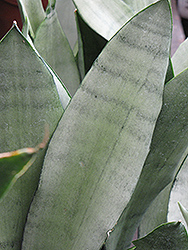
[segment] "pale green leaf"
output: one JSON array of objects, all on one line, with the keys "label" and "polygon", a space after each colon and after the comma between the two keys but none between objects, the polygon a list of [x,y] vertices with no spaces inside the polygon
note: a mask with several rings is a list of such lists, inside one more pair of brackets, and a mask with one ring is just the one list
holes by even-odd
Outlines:
[{"label": "pale green leaf", "polygon": [[158,1],[156,0],[135,0],[137,1],[131,0],[122,0],[136,13],[140,11],[150,5]]},{"label": "pale green leaf", "polygon": [[85,22],[95,31],[106,39],[108,40],[127,22],[134,14],[134,13],[131,8],[122,1],[118,0],[105,0],[107,1],[100,0],[96,1],[90,0],[73,0],[74,3],[80,14]]},{"label": "pale green leaf", "polygon": [[169,208],[168,219],[169,221],[176,220],[182,220],[182,221],[187,229],[188,228],[186,224],[186,222],[182,215],[178,206],[178,202],[181,202],[186,207],[188,207],[187,191],[188,187],[187,177],[188,171],[188,160],[186,160],[182,168],[176,177],[176,181],[174,183],[171,193],[169,204]]},{"label": "pale green leaf", "polygon": [[44,163],[43,172],[41,176],[41,183],[31,206],[24,235],[23,249],[38,249],[41,245],[46,249],[59,249],[74,250],[99,249],[106,237],[106,232],[112,228],[128,202],[132,194],[149,150],[152,135],[162,104],[163,88],[169,57],[171,33],[171,19],[167,1],[163,0],[144,11],[131,20],[105,47],[84,79],[82,84],[66,110],[50,143]]},{"label": "pale green leaf", "polygon": [[34,38],[36,32],[39,26],[46,16],[45,12],[43,8],[42,1],[40,0],[18,0],[18,1],[23,19],[26,20],[26,18],[29,25],[29,30],[32,37]]},{"label": "pale green leaf", "polygon": [[77,34],[75,18],[74,13],[75,7],[72,1],[73,0],[56,0],[56,8],[55,8],[61,25],[71,46],[71,48],[74,48],[74,46],[77,40]]},{"label": "pale green leaf", "polygon": [[80,84],[80,78],[77,66],[72,51],[58,20],[57,15],[55,10],[52,10],[50,13],[38,28],[34,41],[34,44],[39,53],[45,60],[54,70],[64,83],[72,97],[74,95]]},{"label": "pale green leaf", "polygon": [[[109,242],[117,241],[118,237],[117,235],[120,235],[118,244],[124,244],[124,237],[126,234],[126,240],[131,239],[144,213],[151,203],[157,196],[163,188],[173,181],[178,169],[179,169],[180,162],[183,162],[187,155],[187,150],[188,122],[188,118],[187,114],[188,110],[187,100],[188,90],[188,69],[176,77],[172,79],[169,83],[165,85],[164,98],[164,103],[156,125],[150,148],[150,151],[145,162],[141,175],[130,202],[123,214],[115,229],[118,228],[117,230],[114,230],[109,238]],[[117,249],[122,247],[117,244]],[[112,250],[116,248],[108,248]]]},{"label": "pale green leaf", "polygon": [[175,75],[177,75],[183,71],[184,70],[188,68],[188,39],[186,39],[183,43],[182,42],[176,51],[172,58],[172,63]]},{"label": "pale green leaf", "polygon": [[[12,151],[19,148],[32,147],[41,142],[43,138],[45,124],[49,125],[50,136],[52,135],[63,112],[62,106],[59,99],[55,84],[51,75],[41,59],[37,55],[30,45],[15,25],[0,43],[0,52],[1,56],[0,65],[0,91],[1,95],[0,102],[0,152],[5,152]],[[4,249],[9,249],[20,250],[22,238],[23,230],[29,207],[35,191],[37,187],[45,150],[40,152],[33,166],[20,178],[17,181],[10,191],[8,195],[4,197],[0,204],[0,246]]]},{"label": "pale green leaf", "polygon": [[184,208],[182,204],[179,202],[178,203],[179,207],[183,216],[185,220],[187,225],[188,225],[188,210]]}]

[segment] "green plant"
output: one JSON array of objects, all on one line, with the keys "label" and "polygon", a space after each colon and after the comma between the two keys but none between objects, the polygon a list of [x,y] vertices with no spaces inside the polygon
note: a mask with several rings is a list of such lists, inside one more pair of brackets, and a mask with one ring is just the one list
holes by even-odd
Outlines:
[{"label": "green plant", "polygon": [[[1,185],[2,198],[0,204],[0,245],[2,249],[58,249],[73,250],[100,249],[113,250],[128,249],[136,230],[140,225],[140,236],[148,235],[134,242],[135,246],[131,249],[188,249],[187,233],[184,226],[179,222],[167,223],[167,215],[169,196],[173,184],[187,156],[187,96],[188,92],[187,83],[188,76],[187,63],[181,64],[182,53],[181,48],[171,61],[170,54],[172,24],[169,0],[151,1],[137,1],[136,5],[130,1],[87,1],[87,10],[85,0],[74,0],[77,10],[76,15],[78,39],[73,53],[59,23],[54,1],[50,1],[45,14],[38,0],[33,1],[19,0],[24,21],[23,34],[18,29],[15,23],[0,44],[1,63],[0,72],[1,102],[0,106],[1,152],[8,152],[20,148],[32,147],[32,151],[38,157],[33,164],[8,192]],[[18,168],[22,154],[15,158],[12,153],[1,153],[0,158],[0,170],[2,174],[11,160],[13,169],[8,174],[7,188],[11,178],[16,178],[31,156],[27,154]],[[44,143],[38,149],[33,148],[37,144],[41,145],[45,123],[49,125],[50,143]],[[177,65],[180,71],[175,77]],[[24,153],[28,153],[30,149],[24,149]],[[181,208],[185,217],[187,213]],[[42,151],[37,150],[44,147]],[[10,157],[5,159],[5,155]]]}]

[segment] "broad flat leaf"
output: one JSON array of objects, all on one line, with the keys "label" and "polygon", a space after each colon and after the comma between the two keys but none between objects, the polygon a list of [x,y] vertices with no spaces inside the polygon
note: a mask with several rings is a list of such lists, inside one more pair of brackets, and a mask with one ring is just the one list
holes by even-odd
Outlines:
[{"label": "broad flat leaf", "polygon": [[184,207],[179,201],[178,203],[179,207],[183,216],[185,220],[187,225],[188,225],[188,210],[184,208]]},{"label": "broad flat leaf", "polygon": [[184,250],[188,249],[188,236],[186,231],[183,225],[179,222],[173,222],[171,223],[167,223],[160,226],[146,236],[133,242],[136,247],[135,250],[156,250],[168,250],[166,249],[175,250]]},{"label": "broad flat leaf", "polygon": [[2,153],[0,153],[0,199],[3,199],[2,198],[5,194],[17,180],[19,178],[25,173],[34,162],[36,159],[36,155],[40,149],[43,149],[46,145],[49,138],[48,139],[48,134],[46,134],[44,139],[43,142],[38,145],[34,148],[27,148],[21,149],[14,151]]},{"label": "broad flat leaf", "polygon": [[[183,162],[187,155],[188,120],[188,115],[187,117],[188,109],[187,101],[188,89],[188,70],[186,70],[165,85],[164,96],[164,103],[156,125],[150,148],[150,151],[145,162],[144,167],[133,195],[129,204],[122,216],[116,227],[114,227],[119,229],[113,231],[109,238],[109,242],[114,245],[118,238],[118,234],[120,235],[118,243],[124,245],[124,235],[126,235],[126,240],[131,239],[144,213],[163,188],[173,181],[179,167],[180,162]],[[117,244],[117,249],[119,246],[122,250],[124,248]],[[116,249],[116,248],[108,248],[111,249]]]},{"label": "broad flat leaf", "polygon": [[[41,59],[37,55],[30,45],[15,25],[0,43],[0,53],[1,57],[0,64],[0,91],[1,95],[0,102],[0,152],[8,152],[20,148],[33,147],[41,142],[43,138],[45,124],[49,125],[50,138],[54,131],[61,116],[63,111],[52,76]],[[23,230],[29,206],[37,187],[45,150],[39,152],[36,160],[32,167],[19,179],[0,203],[0,246],[4,249],[10,249],[19,250],[21,243]]]},{"label": "broad flat leaf", "polygon": [[172,63],[175,75],[177,75],[187,68],[188,68],[188,39],[187,39],[182,43],[180,45],[176,51],[172,58]]},{"label": "broad flat leaf", "polygon": [[134,14],[134,13],[131,8],[122,1],[118,0],[105,0],[107,1],[101,0],[96,1],[90,0],[73,0],[74,3],[80,14],[85,21],[92,29],[103,37],[107,40],[109,40]]},{"label": "broad flat leaf", "polygon": [[182,220],[182,221],[187,229],[188,228],[186,224],[185,220],[182,215],[178,206],[178,202],[181,202],[187,209],[188,205],[187,193],[188,185],[187,181],[188,167],[188,160],[186,160],[181,170],[176,177],[176,180],[173,186],[171,193],[169,204],[169,208],[168,219],[169,221],[176,220]]},{"label": "broad flat leaf", "polygon": [[39,53],[55,71],[64,83],[67,88],[72,96],[74,95],[80,84],[80,78],[77,66],[71,49],[58,20],[55,10],[51,10],[50,14],[46,18],[39,27],[34,40],[34,44]]},{"label": "broad flat leaf", "polygon": [[41,246],[46,249],[59,249],[74,250],[99,249],[106,238],[106,232],[113,227],[129,200],[132,194],[149,150],[151,139],[156,121],[162,105],[163,86],[168,64],[171,33],[171,21],[168,3],[166,0],[162,0],[135,17],[124,27],[114,37],[105,47],[86,76],[65,112],[51,141],[45,158],[41,180],[41,184],[32,203],[24,235],[23,249],[37,249]]},{"label": "broad flat leaf", "polygon": [[27,21],[29,24],[29,28],[31,36],[34,38],[36,32],[39,26],[46,16],[45,12],[43,8],[42,1],[40,0],[31,0],[33,1],[27,0],[18,0],[18,2],[24,21],[27,17]]},{"label": "broad flat leaf", "polygon": [[[90,68],[94,61],[107,43],[107,40],[102,37],[89,27],[84,21],[77,11],[75,13],[77,22],[78,32],[78,37],[80,37],[80,39],[78,39],[79,50],[78,53],[78,62],[80,62],[80,56],[84,56],[83,57],[83,59],[81,59],[81,64],[83,60],[84,62],[84,66],[85,72],[82,73],[83,76],[81,77],[83,78]],[[81,55],[80,54],[81,51]]]}]

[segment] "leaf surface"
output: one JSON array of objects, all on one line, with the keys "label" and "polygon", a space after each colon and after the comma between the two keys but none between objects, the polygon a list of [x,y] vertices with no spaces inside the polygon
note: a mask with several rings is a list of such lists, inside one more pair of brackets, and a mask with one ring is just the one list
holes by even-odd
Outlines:
[{"label": "leaf surface", "polygon": [[173,222],[171,223],[167,223],[160,226],[146,236],[133,242],[136,246],[135,250],[156,250],[154,249],[159,250],[157,249],[164,250],[168,249],[175,250],[186,250],[188,247],[188,236],[186,231],[183,225],[179,222]]},{"label": "leaf surface", "polygon": [[18,0],[18,2],[24,21],[27,17],[27,21],[29,24],[29,28],[31,36],[34,38],[35,35],[38,28],[46,16],[46,14],[43,8],[42,1],[40,0],[31,0],[33,1],[27,0]]},{"label": "leaf surface", "polygon": [[[20,148],[33,147],[38,144],[43,140],[44,128],[45,124],[49,124],[49,136],[51,137],[63,112],[63,109],[52,77],[42,60],[41,60],[16,26],[14,25],[9,32],[0,43],[0,52],[1,56],[0,65],[0,117],[0,152],[9,152]],[[32,167],[19,179],[0,203],[0,246],[4,249],[10,249],[19,250],[21,245],[23,230],[29,206],[38,185],[39,177],[45,150],[39,152],[36,160]]]},{"label": "leaf surface", "polygon": [[67,39],[62,29],[58,20],[56,10],[51,10],[50,14],[48,14],[45,20],[41,24],[38,29],[34,40],[34,44],[39,53],[47,62],[53,69],[62,80],[72,96],[74,95],[80,84],[80,78],[77,66],[71,49]]},{"label": "leaf surface", "polygon": [[[82,68],[83,67],[85,72],[82,73],[83,77],[88,72],[92,65],[94,61],[107,43],[107,40],[102,37],[89,27],[84,21],[78,12],[76,11],[75,13],[76,17],[78,33],[78,38],[79,36],[78,43],[79,50],[78,53],[78,60],[79,66],[84,60],[84,68],[83,66],[79,67]],[[79,57],[83,57],[83,59],[81,58]]]},{"label": "leaf surface", "polygon": [[36,158],[36,155],[40,149],[42,149],[46,146],[48,138],[48,134],[45,139],[44,137],[44,141],[34,148],[27,148],[21,149],[14,151],[2,153],[0,153],[0,199],[3,199],[2,198],[8,190],[17,180],[20,177],[25,173],[34,162]]},{"label": "leaf surface", "polygon": [[52,139],[46,156],[40,186],[33,201],[28,218],[24,235],[23,249],[37,249],[41,245],[46,249],[59,249],[63,248],[67,250],[85,249],[99,249],[106,237],[106,232],[113,227],[129,200],[132,194],[148,152],[155,124],[161,108],[164,81],[168,64],[171,33],[171,22],[168,1],[164,0],[152,6],[132,19],[126,26],[122,28],[106,46],[84,79],[80,87],[66,110]]},{"label": "leaf surface", "polygon": [[[187,103],[188,87],[188,70],[186,70],[165,85],[164,96],[164,103],[156,125],[150,148],[150,151],[145,162],[142,172],[128,207],[122,215],[117,225],[118,230],[114,230],[109,238],[109,242],[117,241],[117,235],[121,235],[119,239],[119,244],[122,244],[122,248],[124,245],[124,235],[129,236],[131,242],[132,235],[138,226],[141,218],[151,203],[157,196],[169,183],[173,181],[181,163],[183,162],[187,155],[188,116],[187,118],[188,107]],[[118,244],[117,249],[121,246]],[[112,250],[116,248],[108,248]],[[110,247],[112,243],[109,243]],[[131,227],[132,229],[132,234],[131,233]]]},{"label": "leaf surface", "polygon": [[102,36],[107,40],[109,40],[134,14],[134,13],[131,8],[122,1],[116,0],[107,0],[105,1],[101,0],[97,1],[87,0],[73,0],[74,3],[80,14],[85,22],[95,31]]},{"label": "leaf surface", "polygon": [[183,71],[184,70],[188,68],[188,39],[186,39],[183,43],[182,42],[176,51],[172,58],[172,63],[175,75],[177,75]]}]

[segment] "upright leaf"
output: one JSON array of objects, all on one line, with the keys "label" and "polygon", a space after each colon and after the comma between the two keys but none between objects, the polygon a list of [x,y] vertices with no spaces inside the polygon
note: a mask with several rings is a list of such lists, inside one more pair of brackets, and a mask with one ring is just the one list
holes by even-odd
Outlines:
[{"label": "upright leaf", "polygon": [[171,19],[167,0],[162,0],[138,15],[122,28],[106,46],[84,79],[82,84],[66,110],[52,139],[45,160],[41,180],[41,184],[32,203],[24,235],[23,249],[37,249],[41,246],[46,249],[59,249],[74,250],[99,249],[106,237],[106,232],[113,227],[131,197],[149,149],[154,127],[162,105],[163,86],[168,64],[171,33]]},{"label": "upright leaf", "polygon": [[178,204],[182,214],[185,220],[187,225],[188,225],[188,210],[185,208],[184,207],[180,202]]},{"label": "upright leaf", "polygon": [[[49,125],[50,138],[54,131],[61,116],[63,111],[55,85],[52,76],[41,59],[37,55],[30,45],[15,25],[0,43],[0,53],[1,57],[0,64],[0,91],[1,95],[0,102],[0,152],[12,151],[19,148],[32,147],[41,142],[43,138],[45,124]],[[0,202],[0,244],[1,248],[19,250],[21,245],[23,230],[29,207],[35,191],[38,185],[40,172],[45,150],[40,152],[34,164],[15,184],[6,197]]]},{"label": "upright leaf", "polygon": [[[187,148],[188,144],[187,140],[188,132],[188,115],[187,117],[188,109],[187,101],[188,89],[188,69],[176,77],[172,79],[169,83],[165,85],[164,98],[164,103],[156,125],[150,148],[150,151],[145,162],[143,169],[133,195],[129,204],[122,215],[116,227],[118,230],[114,230],[109,238],[109,249],[117,249],[121,244],[123,248],[128,239],[131,239],[143,215],[152,202],[157,196],[169,183],[173,181],[178,169],[179,169],[180,162],[183,162],[187,155]],[[111,247],[111,244],[117,244],[117,248]],[[126,241],[125,240],[124,235],[126,235]],[[119,234],[119,240],[117,239]]]},{"label": "upright leaf", "polygon": [[172,63],[175,75],[177,75],[183,71],[184,70],[188,68],[188,39],[187,39],[181,44],[180,45],[175,53],[172,58]]},{"label": "upright leaf", "polygon": [[75,7],[72,1],[73,0],[56,0],[56,9],[59,21],[63,29],[70,44],[71,48],[74,48],[74,46],[77,40],[77,33],[75,19],[74,13]]},{"label": "upright leaf", "polygon": [[62,29],[58,20],[57,15],[55,10],[51,10],[50,14],[48,14],[45,20],[41,24],[38,29],[34,40],[34,44],[36,48],[40,54],[55,71],[59,76],[62,80],[72,96],[74,95],[80,84],[80,78],[78,70],[72,51],[65,35]]},{"label": "upright leaf", "polygon": [[182,215],[178,206],[178,202],[182,203],[186,207],[188,207],[187,191],[188,185],[187,181],[188,167],[188,160],[186,160],[182,168],[178,174],[177,175],[172,189],[169,203],[168,220],[172,221],[173,220],[179,220],[181,219],[187,229],[188,227],[186,224],[186,222]]},{"label": "upright leaf", "polygon": [[34,37],[39,26],[44,19],[45,19],[46,15],[42,5],[42,1],[40,0],[31,0],[33,1],[27,0],[18,0],[18,1],[23,19],[24,21],[27,17],[27,21],[29,24],[29,28],[31,36],[34,38]]}]

